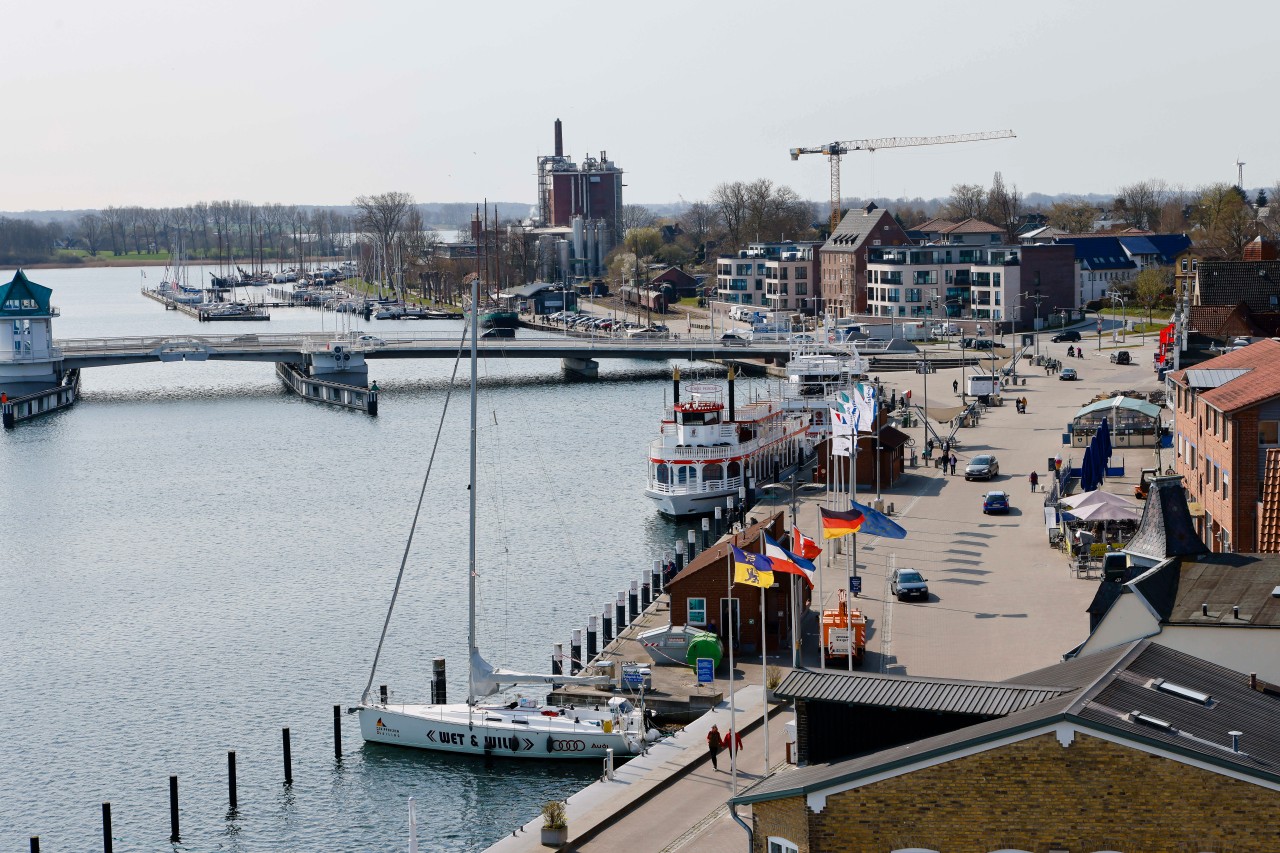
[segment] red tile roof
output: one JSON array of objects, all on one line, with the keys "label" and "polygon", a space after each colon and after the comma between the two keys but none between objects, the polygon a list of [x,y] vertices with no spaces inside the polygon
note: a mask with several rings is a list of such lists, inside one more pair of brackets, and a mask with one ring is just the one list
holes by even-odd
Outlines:
[{"label": "red tile roof", "polygon": [[[1210,405],[1224,412],[1232,412],[1247,408],[1274,397],[1280,397],[1280,370],[1274,369],[1274,365],[1280,362],[1280,342],[1266,339],[1195,365],[1194,369],[1201,370],[1248,368],[1249,372],[1201,394],[1200,398]],[[1186,370],[1172,374],[1174,381],[1186,385]]]},{"label": "red tile roof", "polygon": [[1003,233],[1003,229],[989,223],[974,218],[970,218],[949,227],[938,229],[943,233],[949,234],[984,233]]},{"label": "red tile roof", "polygon": [[1259,521],[1257,551],[1265,553],[1280,553],[1280,448],[1269,448],[1266,452],[1264,469],[1262,506]]},{"label": "red tile roof", "polygon": [[917,225],[911,227],[909,230],[927,232],[941,232],[956,225],[953,221],[943,218],[933,218]]}]

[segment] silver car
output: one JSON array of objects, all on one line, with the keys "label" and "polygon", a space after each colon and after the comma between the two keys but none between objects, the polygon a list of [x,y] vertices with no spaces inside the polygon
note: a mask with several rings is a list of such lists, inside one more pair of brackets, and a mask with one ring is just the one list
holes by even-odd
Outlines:
[{"label": "silver car", "polygon": [[904,600],[910,597],[916,597],[926,600],[928,599],[928,592],[927,579],[923,578],[918,571],[911,569],[894,569],[890,580],[891,592],[900,600]]},{"label": "silver car", "polygon": [[995,456],[991,454],[982,454],[974,457],[965,468],[965,477],[966,481],[977,479],[990,480],[999,475],[999,464]]}]

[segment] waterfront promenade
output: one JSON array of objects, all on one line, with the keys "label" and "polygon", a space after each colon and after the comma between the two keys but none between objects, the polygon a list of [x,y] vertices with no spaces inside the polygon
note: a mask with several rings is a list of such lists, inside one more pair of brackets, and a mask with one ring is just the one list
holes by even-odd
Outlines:
[{"label": "waterfront promenade", "polygon": [[[1068,362],[1080,372],[1080,381],[1068,382],[1029,365],[1022,371],[1028,382],[1008,390],[1006,405],[989,409],[977,427],[961,429],[956,476],[923,465],[911,469],[882,497],[895,505],[896,519],[910,534],[904,541],[859,536],[857,557],[864,590],[856,603],[870,619],[866,659],[860,671],[997,680],[1055,663],[1088,635],[1088,605],[1098,580],[1076,577],[1063,553],[1050,547],[1042,513],[1048,459],[1061,451],[1064,459],[1082,454],[1060,444],[1070,418],[1096,395],[1117,390],[1154,390],[1159,386],[1146,364],[1150,357],[1134,336],[1132,366],[1111,365],[1108,350],[1086,349],[1084,358]],[[745,850],[747,834],[728,817],[718,778],[677,763],[646,769],[646,784],[657,785],[654,776],[669,772],[663,791],[637,806],[598,787],[582,814],[588,815],[593,838],[580,846],[572,842],[580,830],[573,817],[576,796],[570,798],[570,850],[616,849],[624,844],[643,850]],[[929,581],[931,596],[928,602],[899,602],[888,593],[889,574],[893,565],[920,570]],[[1155,465],[1152,448],[1117,449],[1114,464],[1124,459],[1125,477],[1108,480],[1103,489],[1129,496],[1142,468]],[[827,541],[819,586],[828,605],[833,607],[837,590],[846,586],[846,562]],[[977,453],[996,453],[1002,473],[993,482],[965,482],[962,468]],[[959,405],[950,385],[961,376],[957,368],[928,376],[931,408]],[[798,512],[801,528],[814,537],[819,535],[818,508],[830,499],[828,495],[803,495]],[[814,607],[804,622],[804,666],[819,667],[816,616],[820,596],[815,588]],[[925,377],[917,374],[884,375],[886,385],[923,403]],[[1009,492],[1013,509],[1007,516],[982,515],[982,494],[997,489]],[[709,726],[705,717],[688,730],[698,748],[688,750],[690,761],[706,753],[702,737]],[[760,760],[759,732],[752,735],[743,752],[749,767]],[[1045,337],[1040,351],[1064,359],[1067,344],[1050,344]],[[492,850],[537,849],[511,838]],[[1027,477],[1033,469],[1041,474],[1041,490],[1032,494]],[[756,516],[788,505],[781,499],[755,508]],[[1018,414],[1011,398],[1026,396],[1027,414]],[[923,429],[911,428],[919,452],[923,447]],[[858,499],[867,504],[875,495],[862,489]],[[780,734],[773,763],[783,759]],[[519,838],[537,830],[536,820]],[[790,662],[785,653],[770,663]]]}]

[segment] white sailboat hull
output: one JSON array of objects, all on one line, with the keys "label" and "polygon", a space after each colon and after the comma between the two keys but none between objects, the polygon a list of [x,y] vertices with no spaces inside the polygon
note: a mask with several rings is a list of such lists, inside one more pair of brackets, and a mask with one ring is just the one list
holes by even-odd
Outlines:
[{"label": "white sailboat hull", "polygon": [[362,705],[358,712],[362,735],[366,741],[446,752],[497,757],[548,759],[583,758],[604,758],[609,748],[618,759],[641,752],[644,742],[639,715],[634,712],[618,719],[607,708],[566,710],[562,716],[556,708],[513,709],[453,704],[445,705]]}]

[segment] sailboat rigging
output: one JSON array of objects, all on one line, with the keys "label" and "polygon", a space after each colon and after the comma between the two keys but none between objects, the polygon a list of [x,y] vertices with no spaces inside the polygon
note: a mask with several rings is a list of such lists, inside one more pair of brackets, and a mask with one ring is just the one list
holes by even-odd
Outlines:
[{"label": "sailboat rigging", "polygon": [[[552,707],[526,697],[504,704],[481,704],[505,686],[520,684],[608,684],[611,677],[527,674],[496,669],[481,656],[477,640],[476,601],[477,456],[478,312],[470,312],[470,378],[468,584],[468,695],[465,703],[399,704],[371,692],[386,632],[405,571],[409,550],[421,511],[426,485],[424,481],[370,676],[357,709],[363,738],[368,741],[448,752],[499,757],[542,758],[602,758],[610,750],[619,757],[641,752],[646,742],[656,738],[656,731],[646,731],[644,714],[626,696],[601,694],[601,701],[587,706]],[[429,478],[444,421],[443,412],[426,474]],[[472,283],[472,305],[479,304],[480,276]]]}]

